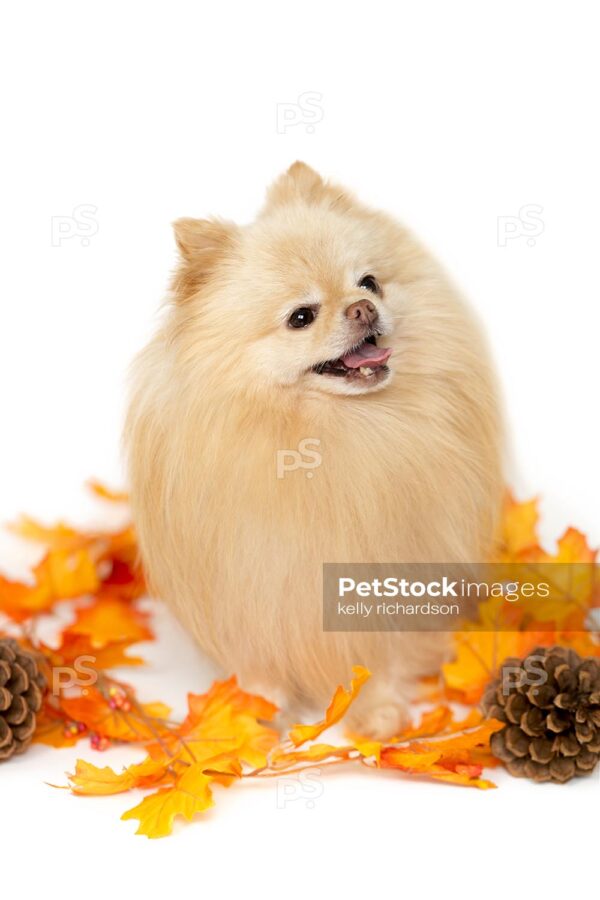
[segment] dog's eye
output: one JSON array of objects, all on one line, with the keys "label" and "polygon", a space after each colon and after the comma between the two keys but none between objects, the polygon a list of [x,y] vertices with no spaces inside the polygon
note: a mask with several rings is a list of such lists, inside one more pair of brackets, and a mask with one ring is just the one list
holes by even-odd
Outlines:
[{"label": "dog's eye", "polygon": [[379,292],[379,287],[378,283],[375,278],[371,275],[366,275],[359,281],[358,286],[376,294]]},{"label": "dog's eye", "polygon": [[311,324],[314,320],[316,316],[316,311],[308,307],[302,307],[295,310],[288,319],[288,325],[293,328],[303,328]]}]

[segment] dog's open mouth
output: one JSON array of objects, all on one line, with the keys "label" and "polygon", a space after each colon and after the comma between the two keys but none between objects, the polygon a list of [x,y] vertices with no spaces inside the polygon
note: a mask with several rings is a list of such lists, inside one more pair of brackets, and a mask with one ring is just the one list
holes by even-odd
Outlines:
[{"label": "dog's open mouth", "polygon": [[392,349],[378,347],[376,336],[371,335],[340,358],[320,363],[313,367],[313,371],[321,375],[327,375],[349,379],[356,381],[374,382],[379,381],[389,373],[389,369],[386,363],[392,353]]}]

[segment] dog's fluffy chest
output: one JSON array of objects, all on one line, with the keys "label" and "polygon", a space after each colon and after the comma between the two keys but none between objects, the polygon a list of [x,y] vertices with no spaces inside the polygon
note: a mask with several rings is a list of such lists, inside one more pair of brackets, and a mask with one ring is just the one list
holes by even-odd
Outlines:
[{"label": "dog's fluffy chest", "polygon": [[[436,501],[427,488],[427,459],[423,436],[411,437],[410,426],[386,406],[380,405],[371,411],[363,404],[347,404],[343,412],[332,414],[330,409],[319,410],[320,415],[284,415],[254,422],[241,441],[222,433],[220,452],[210,453],[215,465],[213,475],[204,481],[224,515],[208,526],[219,532],[219,543],[228,545],[233,555],[242,547],[253,546],[258,554],[288,555],[290,565],[306,571],[317,562],[340,561],[398,561],[422,555],[423,541],[420,524],[429,504]],[[436,541],[436,535],[429,535],[428,548]],[[415,494],[415,480],[422,485]]]}]

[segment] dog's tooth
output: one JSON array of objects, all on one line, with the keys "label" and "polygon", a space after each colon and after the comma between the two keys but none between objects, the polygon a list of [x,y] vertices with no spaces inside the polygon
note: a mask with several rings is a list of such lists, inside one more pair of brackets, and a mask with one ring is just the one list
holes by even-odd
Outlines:
[{"label": "dog's tooth", "polygon": [[360,367],[360,373],[365,376],[369,376],[373,373],[373,369],[369,367]]}]

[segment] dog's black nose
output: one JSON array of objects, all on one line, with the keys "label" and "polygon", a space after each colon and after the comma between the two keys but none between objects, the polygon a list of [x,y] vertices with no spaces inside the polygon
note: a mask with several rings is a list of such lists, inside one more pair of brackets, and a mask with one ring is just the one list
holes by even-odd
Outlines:
[{"label": "dog's black nose", "polygon": [[373,303],[367,299],[363,299],[350,304],[346,310],[346,317],[353,320],[357,320],[368,326],[372,326],[378,318],[378,313],[377,309]]}]

